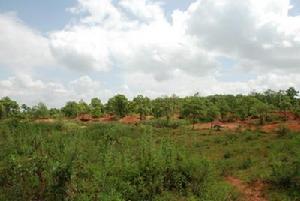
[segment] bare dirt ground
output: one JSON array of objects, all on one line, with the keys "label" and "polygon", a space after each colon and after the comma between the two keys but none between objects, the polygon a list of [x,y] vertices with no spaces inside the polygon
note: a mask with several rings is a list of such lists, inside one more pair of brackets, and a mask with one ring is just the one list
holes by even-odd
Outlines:
[{"label": "bare dirt ground", "polygon": [[300,121],[298,120],[289,120],[285,122],[284,122],[268,124],[261,127],[261,130],[268,133],[270,132],[274,132],[282,125],[288,128],[292,131],[300,131]]},{"label": "bare dirt ground", "polygon": [[222,129],[229,130],[235,130],[241,127],[242,128],[246,128],[247,126],[248,125],[244,122],[213,122],[213,124],[209,123],[199,123],[195,124],[195,127],[193,127],[197,130],[201,130],[210,129],[212,125],[219,125]]},{"label": "bare dirt ground", "polygon": [[112,115],[106,115],[98,119],[98,121],[103,122],[110,122],[115,121],[115,117]]},{"label": "bare dirt ground", "polygon": [[243,182],[239,179],[234,177],[228,177],[227,176],[226,181],[233,186],[242,194],[245,201],[267,201],[263,194],[263,191],[265,187],[264,183],[258,181],[251,184],[247,184]]},{"label": "bare dirt ground", "polygon": [[[275,122],[263,125],[264,126],[257,126],[251,123],[243,122],[223,122],[213,123],[213,125],[217,125],[221,126],[221,130],[223,130],[236,131],[237,129],[246,130],[244,129],[249,129],[253,130],[258,129],[264,132],[269,133],[276,132],[281,125],[282,127],[282,125],[286,127],[292,131],[300,131],[300,120],[289,120],[285,122]],[[207,130],[211,128],[211,123],[197,123],[194,128],[197,130]]]},{"label": "bare dirt ground", "polygon": [[135,124],[141,121],[140,120],[140,119],[138,115],[131,115],[127,116],[119,120],[119,122],[127,124]]},{"label": "bare dirt ground", "polygon": [[40,123],[51,123],[55,122],[55,119],[45,118],[43,119],[36,119],[35,122]]}]

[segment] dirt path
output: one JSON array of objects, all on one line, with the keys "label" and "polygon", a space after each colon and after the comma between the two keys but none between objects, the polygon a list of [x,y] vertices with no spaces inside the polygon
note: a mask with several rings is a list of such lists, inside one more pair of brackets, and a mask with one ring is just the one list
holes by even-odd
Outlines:
[{"label": "dirt path", "polygon": [[227,182],[236,188],[241,192],[244,197],[245,201],[267,201],[266,197],[265,199],[262,192],[264,187],[263,183],[259,182],[256,182],[250,185],[247,184],[243,182],[237,178],[233,177],[227,177],[226,180]]}]

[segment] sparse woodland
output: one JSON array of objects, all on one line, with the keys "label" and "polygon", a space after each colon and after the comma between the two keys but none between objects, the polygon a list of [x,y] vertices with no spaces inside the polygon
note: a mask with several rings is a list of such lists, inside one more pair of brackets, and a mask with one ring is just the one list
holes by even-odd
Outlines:
[{"label": "sparse woodland", "polygon": [[[130,100],[124,95],[117,95],[109,99],[104,105],[99,98],[93,98],[90,103],[70,101],[61,108],[49,108],[43,103],[30,107],[5,97],[0,100],[0,201],[30,201],[74,200],[83,201],[93,200],[110,201],[167,201],[171,200],[190,201],[202,200],[213,201],[251,200],[251,192],[255,192],[256,200],[300,200],[300,131],[297,126],[300,122],[300,102],[297,89],[290,88],[283,91],[268,90],[262,93],[252,93],[248,95],[215,95],[203,97],[198,94],[188,97],[167,96],[153,99],[140,95]],[[135,117],[134,121],[124,122],[131,117]],[[233,129],[227,125],[238,125]],[[296,125],[292,129],[289,125]],[[263,128],[273,128],[268,130]]]}]

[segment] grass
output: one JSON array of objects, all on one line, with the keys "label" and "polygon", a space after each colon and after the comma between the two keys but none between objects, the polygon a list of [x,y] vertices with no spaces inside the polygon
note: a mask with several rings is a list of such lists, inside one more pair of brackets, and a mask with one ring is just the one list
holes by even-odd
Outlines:
[{"label": "grass", "polygon": [[193,130],[185,123],[171,123],[165,126],[164,122],[152,122],[145,125],[132,126],[115,123],[95,123],[83,124],[74,122],[40,123],[8,121],[0,123],[0,200],[119,200],[130,200],[134,201],[147,200],[160,201],[175,200],[192,201],[196,200],[221,201],[239,200],[239,195],[234,188],[223,181],[225,176],[235,176],[246,182],[251,182],[259,180],[267,183],[266,194],[270,200],[296,200],[300,198],[299,187],[300,165],[300,135],[296,133],[277,133],[271,134],[247,131],[234,133],[223,131],[199,131]]}]

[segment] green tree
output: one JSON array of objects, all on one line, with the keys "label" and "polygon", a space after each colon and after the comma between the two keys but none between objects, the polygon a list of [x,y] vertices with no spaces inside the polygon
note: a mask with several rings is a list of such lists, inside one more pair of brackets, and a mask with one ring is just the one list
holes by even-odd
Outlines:
[{"label": "green tree", "polygon": [[81,99],[78,104],[78,114],[89,114],[90,112],[90,108],[88,104]]},{"label": "green tree", "polygon": [[227,102],[224,98],[219,98],[221,99],[217,101],[217,105],[222,121],[227,120],[227,118],[228,114],[232,111],[231,110]]},{"label": "green tree", "polygon": [[258,115],[259,116],[260,124],[263,125],[264,125],[269,112],[270,112],[271,108],[269,105],[264,103],[260,101],[257,101],[256,104],[255,104],[253,109],[253,113]]},{"label": "green tree", "polygon": [[215,104],[209,103],[207,109],[207,113],[206,115],[208,119],[211,123],[211,129],[213,125],[213,121],[215,121],[217,117],[218,118],[220,115],[220,111],[219,109]]},{"label": "green tree", "polygon": [[295,105],[297,101],[296,98],[299,94],[299,90],[298,92],[294,87],[290,87],[290,88],[286,90],[286,94],[290,99],[292,104]]},{"label": "green tree", "polygon": [[73,118],[77,116],[78,114],[78,103],[77,103],[74,101],[71,101],[67,102],[65,106],[61,109],[63,113],[66,117]]},{"label": "green tree", "polygon": [[148,115],[150,113],[151,109],[151,102],[149,98],[147,97],[141,96],[143,95],[139,95],[133,99],[134,111],[138,113],[140,116],[140,120],[144,120],[147,114]]},{"label": "green tree", "polygon": [[128,113],[128,106],[129,102],[125,95],[123,95],[119,94],[109,99],[106,106],[107,110],[108,111],[113,113],[120,117],[123,117],[127,115]]},{"label": "green tree", "polygon": [[4,106],[2,102],[0,102],[0,119],[3,119],[5,116],[5,111]]},{"label": "green tree", "polygon": [[191,120],[193,125],[193,129],[196,122],[198,122],[201,118],[205,118],[207,114],[207,110],[206,105],[203,99],[199,97],[196,96],[192,96],[192,97],[185,98],[182,108],[181,113],[182,116]]},{"label": "green tree", "polygon": [[281,111],[282,112],[284,113],[284,117],[285,121],[288,120],[287,113],[289,109],[291,109],[292,106],[291,101],[289,96],[284,95],[284,96],[281,97],[280,104],[279,106]]},{"label": "green tree", "polygon": [[55,108],[51,108],[49,111],[49,113],[50,117],[55,118],[57,118],[61,116],[61,113],[59,109]]},{"label": "green tree", "polygon": [[101,116],[101,115],[103,112],[103,106],[100,99],[98,98],[92,98],[91,101],[90,106],[90,110],[92,117],[96,118]]},{"label": "green tree", "polygon": [[16,116],[19,114],[20,114],[20,108],[17,102],[12,100],[8,97],[5,97],[0,100],[0,107],[1,105],[0,112],[0,117],[3,118],[15,117]]},{"label": "green tree", "polygon": [[162,117],[166,117],[168,123],[170,121],[171,117],[174,113],[176,109],[176,100],[173,98],[175,97],[159,97],[161,98],[156,98],[152,103],[152,112],[156,118]]},{"label": "green tree", "polygon": [[34,106],[32,111],[33,113],[34,118],[47,118],[49,116],[49,112],[47,107],[44,103],[40,102],[40,103],[37,104],[39,105]]},{"label": "green tree", "polygon": [[255,106],[255,105],[258,101],[258,99],[252,96],[237,96],[237,101],[236,110],[235,110],[237,114],[240,119],[245,120],[250,118],[254,115],[253,110]]}]

